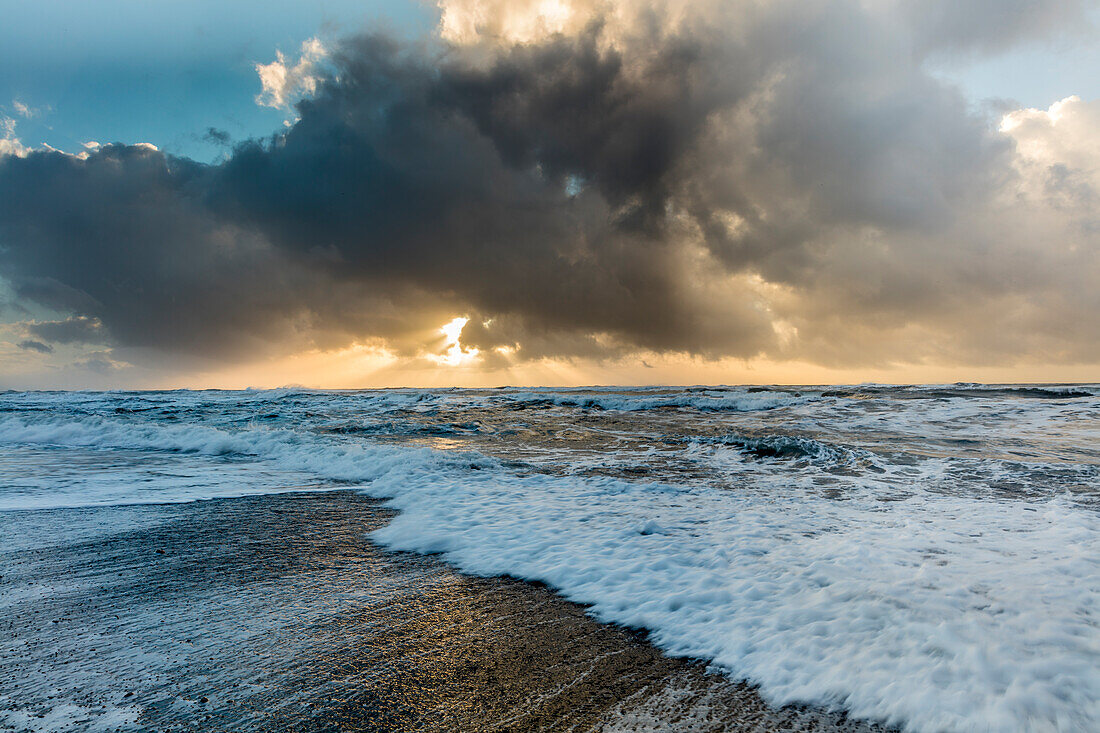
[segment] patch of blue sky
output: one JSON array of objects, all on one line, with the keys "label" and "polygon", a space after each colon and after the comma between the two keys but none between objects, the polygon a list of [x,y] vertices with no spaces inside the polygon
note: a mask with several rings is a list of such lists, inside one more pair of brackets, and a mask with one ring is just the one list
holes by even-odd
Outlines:
[{"label": "patch of blue sky", "polygon": [[1007,52],[968,60],[955,58],[941,60],[931,67],[935,74],[958,85],[975,104],[993,108],[998,111],[1024,107],[1047,109],[1051,104],[1074,94],[1088,100],[1100,98],[1100,36],[1095,30],[1100,27],[1100,4],[1089,12],[1089,23],[1075,34],[1021,45]]},{"label": "patch of blue sky", "polygon": [[[302,41],[314,35],[337,37],[373,27],[405,35],[419,34],[436,24],[436,12],[429,3],[376,0],[272,1],[164,0],[154,3],[120,0],[107,4],[41,0],[31,3],[0,0],[0,113],[17,120],[17,135],[27,146],[47,144],[71,152],[80,151],[82,142],[149,142],[173,154],[211,161],[223,155],[223,145],[205,135],[210,127],[225,131],[235,140],[268,135],[280,128],[285,113],[255,105],[254,96],[261,90],[254,66],[274,60],[276,48],[295,56]],[[15,102],[27,107],[25,115]]]}]

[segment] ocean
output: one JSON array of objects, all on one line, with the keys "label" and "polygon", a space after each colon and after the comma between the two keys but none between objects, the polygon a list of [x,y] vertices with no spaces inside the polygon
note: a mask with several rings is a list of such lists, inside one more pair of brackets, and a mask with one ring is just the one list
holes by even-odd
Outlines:
[{"label": "ocean", "polygon": [[0,730],[715,730],[1100,731],[1100,385],[959,385],[314,391],[0,392]]}]

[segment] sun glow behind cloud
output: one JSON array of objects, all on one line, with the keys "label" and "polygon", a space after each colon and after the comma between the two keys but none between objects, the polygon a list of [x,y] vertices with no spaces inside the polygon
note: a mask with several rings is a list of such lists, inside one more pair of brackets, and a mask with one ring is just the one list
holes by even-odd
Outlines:
[{"label": "sun glow behind cloud", "polygon": [[444,354],[440,355],[434,354],[428,357],[431,361],[448,366],[467,366],[475,363],[480,352],[477,348],[466,348],[460,342],[460,337],[463,329],[470,320],[464,317],[456,317],[438,330],[444,335],[446,349]]}]

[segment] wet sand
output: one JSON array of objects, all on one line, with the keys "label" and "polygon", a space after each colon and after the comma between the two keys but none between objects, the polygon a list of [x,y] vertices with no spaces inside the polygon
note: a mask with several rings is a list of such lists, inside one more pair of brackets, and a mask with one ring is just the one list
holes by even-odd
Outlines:
[{"label": "wet sand", "polygon": [[371,544],[366,535],[393,515],[352,491],[238,498],[186,504],[1,513],[0,525],[0,731],[454,731],[855,731],[875,729],[817,709],[769,708],[750,687],[707,672],[701,663],[665,657],[638,632],[598,623],[546,588],[512,579],[468,577],[432,557],[390,553]]}]

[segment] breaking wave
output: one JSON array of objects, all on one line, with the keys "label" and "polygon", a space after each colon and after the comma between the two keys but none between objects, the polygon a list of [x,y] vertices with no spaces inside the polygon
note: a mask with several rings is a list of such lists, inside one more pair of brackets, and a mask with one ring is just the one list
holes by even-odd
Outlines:
[{"label": "breaking wave", "polygon": [[746,436],[742,435],[726,435],[728,436],[691,438],[690,442],[703,445],[714,445],[731,446],[737,448],[745,455],[755,459],[803,460],[820,464],[840,464],[866,462],[872,459],[872,454],[866,451],[859,451],[839,446],[830,445],[811,438],[783,435]]}]

